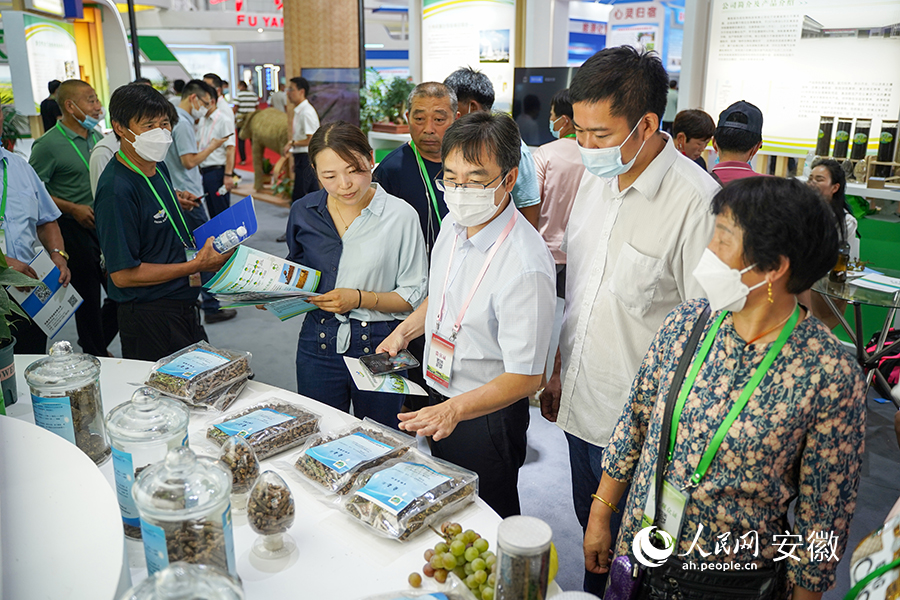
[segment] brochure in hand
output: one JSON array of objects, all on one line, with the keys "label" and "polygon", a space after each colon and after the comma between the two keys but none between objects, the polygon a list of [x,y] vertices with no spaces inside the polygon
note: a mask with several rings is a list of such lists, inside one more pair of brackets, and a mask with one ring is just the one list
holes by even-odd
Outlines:
[{"label": "brochure in hand", "polygon": [[59,284],[60,272],[45,250],[41,249],[29,264],[43,283],[41,286],[20,290],[10,286],[6,290],[49,338],[54,338],[83,302],[82,298],[71,283],[65,287]]},{"label": "brochure in hand", "polygon": [[320,280],[320,272],[249,247],[241,244],[235,251],[233,255],[213,278],[203,286],[225,307],[237,307],[263,305],[282,321],[317,308],[304,299],[316,295],[315,291]]}]

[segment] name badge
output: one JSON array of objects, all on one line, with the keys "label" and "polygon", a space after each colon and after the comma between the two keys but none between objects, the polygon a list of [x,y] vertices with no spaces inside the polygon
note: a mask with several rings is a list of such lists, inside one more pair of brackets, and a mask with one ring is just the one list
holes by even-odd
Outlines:
[{"label": "name badge", "polygon": [[6,256],[8,255],[8,251],[5,231],[2,229],[0,229],[0,251],[2,251],[3,255]]},{"label": "name badge", "polygon": [[440,385],[445,388],[449,388],[451,375],[455,344],[449,341],[436,333],[432,335],[426,372],[426,376]]},{"label": "name badge", "polygon": [[[200,287],[202,284],[201,276],[199,272],[189,275],[189,283],[190,287]],[[196,256],[199,250],[187,248],[185,250],[186,257],[186,261],[189,262],[193,260]]]},{"label": "name badge", "polygon": [[678,542],[683,523],[685,508],[689,499],[689,495],[664,479],[661,500],[660,523],[654,523],[654,518],[656,514],[655,503],[655,491],[652,485],[648,494],[643,517],[643,527],[654,525],[670,534],[674,540]]}]

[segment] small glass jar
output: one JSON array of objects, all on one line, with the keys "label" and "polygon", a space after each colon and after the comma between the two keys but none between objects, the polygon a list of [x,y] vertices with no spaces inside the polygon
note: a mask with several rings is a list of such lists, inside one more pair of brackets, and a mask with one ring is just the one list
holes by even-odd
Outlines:
[{"label": "small glass jar", "polygon": [[281,558],[290,554],[297,547],[287,532],[293,526],[295,515],[294,499],[289,487],[281,477],[273,471],[266,471],[258,477],[251,492],[248,510],[248,516],[251,529],[260,535],[252,547],[253,553],[261,558],[268,559]]},{"label": "small glass jar", "polygon": [[53,344],[48,357],[37,360],[26,368],[25,376],[31,391],[35,423],[39,426],[59,435],[73,443],[83,451],[99,466],[110,458],[110,447],[106,430],[99,382],[100,372],[100,361],[91,355],[73,352],[69,341],[60,341]]},{"label": "small glass jar", "polygon": [[229,577],[218,570],[207,565],[194,565],[183,562],[177,562],[147,578],[126,592],[119,600],[244,600],[244,595],[240,587]]},{"label": "small glass jar", "polygon": [[111,443],[117,495],[126,536],[133,539],[141,539],[140,518],[132,496],[132,485],[135,479],[146,467],[165,459],[168,449],[188,444],[188,433],[189,411],[179,402],[163,397],[154,389],[142,386],[133,394],[131,400],[114,408],[107,417],[107,428]]},{"label": "small glass jar", "polygon": [[550,549],[552,537],[552,530],[545,522],[535,517],[521,516],[512,516],[503,520],[498,528],[498,547],[497,551],[495,600],[542,600],[546,598],[549,579]]},{"label": "small glass jar", "polygon": [[196,455],[187,447],[179,446],[168,451],[164,460],[145,469],[136,479],[132,489],[132,495],[140,516],[142,536],[148,570],[150,576],[175,561],[211,565],[237,578],[235,562],[230,498],[232,485],[232,474],[221,462],[214,458]]},{"label": "small glass jar", "polygon": [[232,509],[234,514],[244,514],[246,511],[249,494],[260,473],[260,466],[255,452],[248,442],[242,437],[235,435],[229,437],[222,446],[218,457],[229,469],[232,475]]}]

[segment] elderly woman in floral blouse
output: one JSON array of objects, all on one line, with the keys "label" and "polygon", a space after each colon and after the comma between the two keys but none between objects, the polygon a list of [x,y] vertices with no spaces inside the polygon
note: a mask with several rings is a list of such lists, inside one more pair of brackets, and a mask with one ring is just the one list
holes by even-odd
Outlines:
[{"label": "elderly woman in floral blouse", "polygon": [[[828,272],[837,259],[838,239],[833,214],[814,193],[793,180],[758,177],[734,182],[718,193],[713,202],[716,225],[713,238],[694,273],[709,298],[684,303],[668,315],[644,359],[603,459],[604,474],[594,499],[584,541],[586,569],[606,573],[613,555],[632,554],[633,540],[648,523],[644,518],[648,495],[654,500],[656,466],[662,434],[670,450],[664,477],[667,493],[665,530],[673,533],[672,554],[657,572],[650,568],[641,585],[638,597],[667,598],[665,573],[705,568],[700,579],[716,589],[691,596],[681,581],[683,598],[742,597],[740,578],[724,571],[727,562],[733,572],[754,570],[759,578],[768,572],[775,592],[752,597],[815,599],[834,584],[836,565],[845,548],[855,506],[864,442],[865,383],[855,359],[795,297]],[[661,432],[667,395],[685,343],[706,306],[712,309],[681,387],[670,431]],[[632,486],[615,549],[609,531],[609,517],[628,484]],[[796,498],[792,528],[787,522],[788,505]],[[721,427],[724,437],[715,439]]]}]

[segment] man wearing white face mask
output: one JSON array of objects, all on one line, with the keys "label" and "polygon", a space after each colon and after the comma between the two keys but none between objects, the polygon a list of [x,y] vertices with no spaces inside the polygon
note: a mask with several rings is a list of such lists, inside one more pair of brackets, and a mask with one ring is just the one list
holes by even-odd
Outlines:
[{"label": "man wearing white face mask", "polygon": [[[658,130],[666,104],[668,76],[657,55],[625,46],[599,51],[581,67],[569,87],[577,141],[586,168],[571,212],[562,249],[567,253],[566,306],[556,370],[541,396],[543,415],[566,431],[570,454],[575,512],[583,528],[594,505],[612,510],[593,496],[601,476],[600,458],[624,405],[640,362],[665,316],[679,303],[704,294],[692,273],[714,228],[710,201],[719,185],[676,149],[670,137]],[[603,594],[606,574],[585,572],[584,590],[599,595]],[[614,537],[618,523],[611,522]]]},{"label": "man wearing white face mask", "polygon": [[65,243],[72,284],[85,301],[75,314],[78,341],[84,352],[97,356],[109,356],[107,348],[117,333],[116,305],[107,298],[104,303],[101,299],[101,288],[107,285],[106,277],[101,267],[100,252],[94,221],[94,200],[91,185],[89,159],[94,148],[101,141],[101,135],[94,129],[102,116],[102,106],[93,88],[85,82],[73,79],[63,82],[57,90],[58,103],[63,115],[55,125],[34,143],[29,162],[43,182],[57,206],[63,214],[58,223]]},{"label": "man wearing white face mask", "polygon": [[202,247],[198,250],[189,225],[179,204],[179,196],[188,201],[196,201],[196,195],[176,191],[163,161],[172,142],[170,116],[173,107],[161,94],[149,86],[127,85],[115,90],[110,102],[110,117],[121,147],[102,175],[98,184],[96,204],[97,231],[110,275],[109,295],[119,303],[119,319],[123,357],[154,361],[193,343],[208,339],[200,321],[198,302],[200,272],[216,272],[223,264],[229,255],[220,255],[213,248],[211,239],[198,241]]},{"label": "man wearing white face mask", "polygon": [[388,336],[378,349],[393,354],[424,333],[426,344],[424,371],[430,390],[431,407],[399,415],[401,429],[433,438],[432,454],[479,473],[479,494],[502,518],[520,513],[517,485],[518,470],[525,460],[528,398],[540,386],[550,339],[555,300],[554,269],[551,255],[539,234],[519,213],[509,198],[517,178],[521,144],[517,126],[508,115],[477,111],[459,119],[447,129],[442,142],[444,180],[437,180],[449,211],[434,246],[429,277],[429,298]]}]

